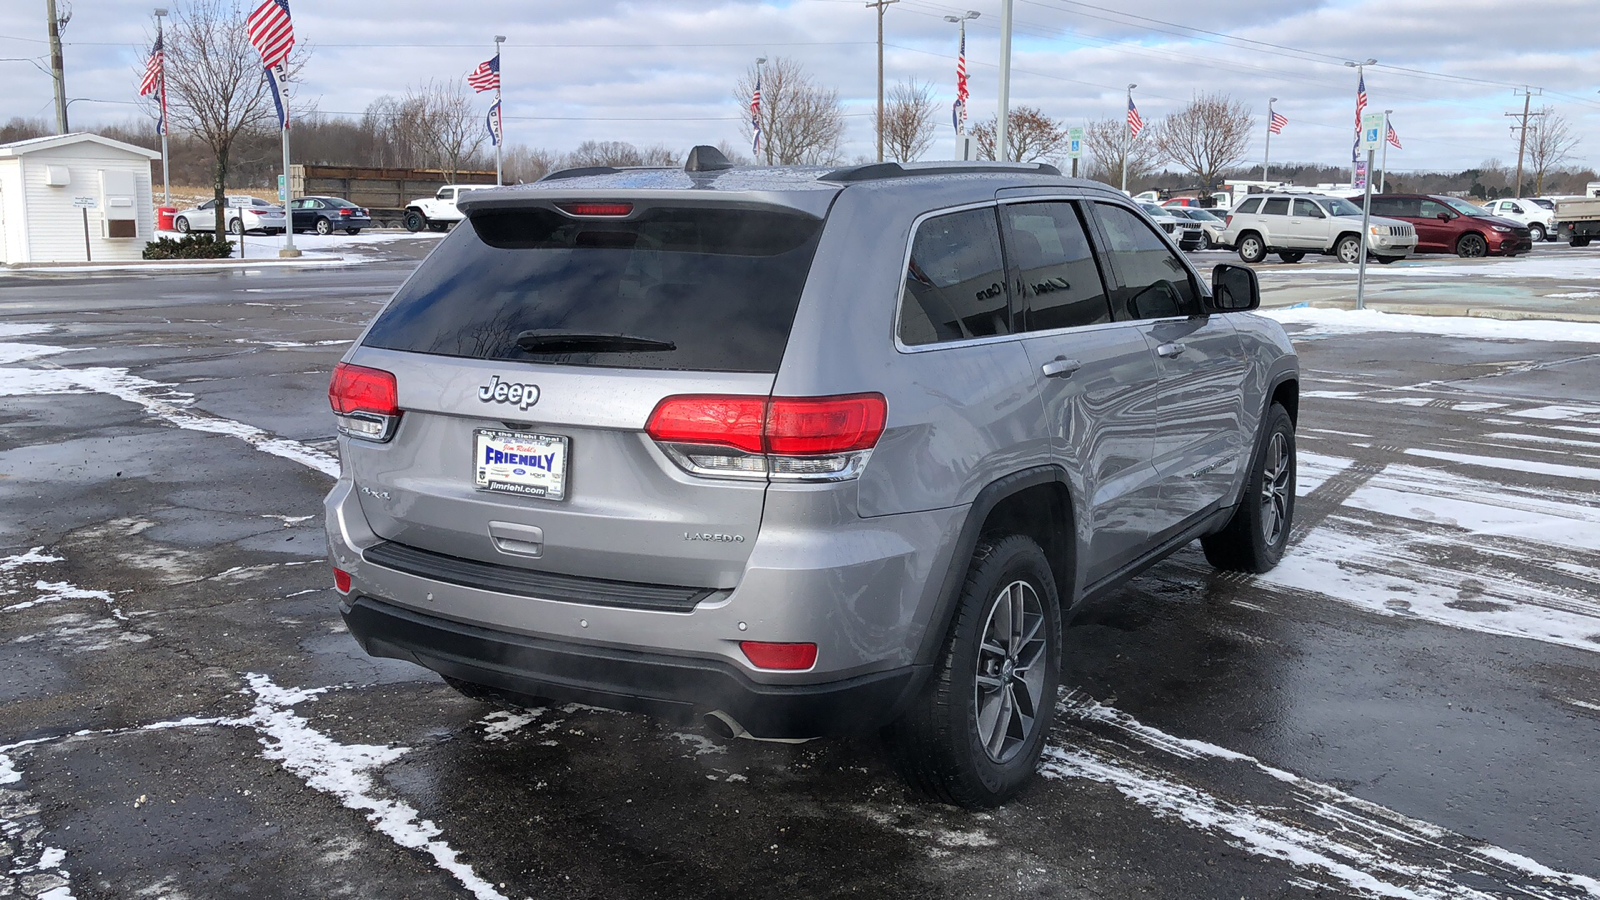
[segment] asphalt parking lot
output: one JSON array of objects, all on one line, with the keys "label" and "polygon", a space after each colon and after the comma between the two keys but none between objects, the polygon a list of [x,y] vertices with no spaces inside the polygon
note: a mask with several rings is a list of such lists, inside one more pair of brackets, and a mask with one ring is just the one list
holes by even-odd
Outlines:
[{"label": "asphalt parking lot", "polygon": [[[1600,898],[1600,399],[1600,340],[1554,330],[1538,340],[1290,326],[1302,358],[1300,503],[1290,556],[1266,577],[1217,575],[1192,547],[1076,615],[1067,631],[1062,713],[1035,786],[1002,810],[976,814],[908,800],[873,738],[789,746],[738,741],[581,706],[501,711],[462,698],[424,669],[366,657],[342,629],[324,555],[320,504],[335,468],[326,374],[428,244],[399,241],[362,266],[167,275],[0,275],[0,818],[0,897],[725,898],[788,896],[1139,898]],[[1418,304],[1501,285],[1532,311],[1600,287],[1581,270],[1508,279],[1430,259],[1431,274],[1373,273]],[[1348,272],[1316,265],[1296,293],[1269,264],[1261,270],[1271,303],[1284,306],[1348,291]],[[1600,254],[1555,248],[1525,261],[1600,268]]]}]

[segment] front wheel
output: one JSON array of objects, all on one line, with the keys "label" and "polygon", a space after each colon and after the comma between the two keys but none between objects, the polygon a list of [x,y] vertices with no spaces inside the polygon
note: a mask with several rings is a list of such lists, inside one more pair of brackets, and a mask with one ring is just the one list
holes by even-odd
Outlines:
[{"label": "front wheel", "polygon": [[235,235],[243,235],[245,230],[241,219],[234,219],[229,221],[228,226],[228,231]]},{"label": "front wheel", "polygon": [[1264,260],[1267,254],[1266,247],[1260,236],[1254,233],[1248,233],[1240,237],[1237,245],[1239,255],[1242,261],[1248,264],[1258,264]]},{"label": "front wheel", "polygon": [[1476,258],[1485,256],[1488,251],[1487,244],[1482,236],[1474,233],[1470,233],[1462,236],[1458,241],[1456,247],[1457,255],[1463,258]]},{"label": "front wheel", "polygon": [[190,232],[191,228],[189,221],[184,217],[180,216],[175,219],[174,226],[179,233],[186,234]]},{"label": "front wheel", "polygon": [[1305,254],[1303,251],[1283,251],[1278,254],[1281,261],[1289,264],[1298,263],[1304,258]]},{"label": "front wheel", "polygon": [[410,232],[414,233],[422,231],[428,225],[426,217],[419,210],[407,210],[404,215],[403,220],[404,227]]},{"label": "front wheel", "polygon": [[970,808],[995,807],[1015,796],[1031,779],[1053,717],[1060,672],[1060,625],[1059,596],[1049,562],[1038,544],[1028,537],[1014,534],[982,538],[973,556],[940,660],[908,713],[884,730],[895,765],[912,790],[926,797]]},{"label": "front wheel", "polygon": [[325,218],[318,218],[315,224],[315,230],[318,235],[330,235],[334,230],[330,221]]},{"label": "front wheel", "polygon": [[1353,235],[1346,235],[1339,240],[1335,247],[1335,254],[1341,262],[1349,264],[1359,263],[1363,249],[1361,240]]},{"label": "front wheel", "polygon": [[1543,226],[1537,223],[1533,223],[1529,225],[1530,239],[1535,244],[1543,242],[1547,239],[1547,234]]},{"label": "front wheel", "polygon": [[1200,539],[1206,558],[1215,568],[1263,574],[1275,567],[1284,553],[1292,524],[1296,492],[1296,461],[1294,423],[1282,404],[1273,403],[1264,419],[1253,463],[1247,475],[1243,495],[1232,517],[1220,531]]}]

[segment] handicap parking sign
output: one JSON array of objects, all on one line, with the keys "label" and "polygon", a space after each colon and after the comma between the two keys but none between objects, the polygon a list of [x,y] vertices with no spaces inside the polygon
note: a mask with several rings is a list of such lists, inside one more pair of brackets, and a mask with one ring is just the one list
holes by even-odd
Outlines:
[{"label": "handicap parking sign", "polygon": [[1363,144],[1366,150],[1375,150],[1379,148],[1385,128],[1385,116],[1382,112],[1364,115],[1362,121]]}]

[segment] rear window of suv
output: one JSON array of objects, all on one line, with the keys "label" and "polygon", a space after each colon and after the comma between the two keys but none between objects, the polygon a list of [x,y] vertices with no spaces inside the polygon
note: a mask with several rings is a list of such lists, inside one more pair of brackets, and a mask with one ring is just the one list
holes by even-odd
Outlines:
[{"label": "rear window of suv", "polygon": [[[572,218],[551,209],[482,212],[467,220],[433,253],[375,321],[364,342],[370,347],[459,357],[600,367],[776,373],[823,224],[812,216],[780,210],[684,207],[646,209],[626,219]],[[644,348],[522,349],[517,338],[527,333],[624,336],[644,339]]]}]

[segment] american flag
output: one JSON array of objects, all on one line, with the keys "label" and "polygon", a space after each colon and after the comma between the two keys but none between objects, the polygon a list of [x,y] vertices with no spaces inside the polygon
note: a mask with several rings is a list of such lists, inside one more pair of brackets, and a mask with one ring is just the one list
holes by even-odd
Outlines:
[{"label": "american flag", "polygon": [[761,77],[758,69],[757,78],[750,103],[751,119],[753,133],[752,154],[759,155],[762,137],[761,120]]},{"label": "american flag", "polygon": [[969,97],[968,77],[965,60],[965,36],[963,28],[961,36],[956,72],[957,82],[956,99],[952,111],[954,127],[958,133],[964,132],[963,126],[967,118],[967,105]]},{"label": "american flag", "polygon": [[1399,138],[1391,123],[1387,123],[1387,135],[1386,139],[1388,143],[1394,146],[1398,149],[1403,149]]},{"label": "american flag", "polygon": [[1358,90],[1355,114],[1355,136],[1352,148],[1352,161],[1359,161],[1359,149],[1361,141],[1362,121],[1363,114],[1368,102],[1367,94],[1364,83],[1364,72],[1358,79]]},{"label": "american flag", "polygon": [[164,62],[164,55],[161,36],[157,40],[153,46],[139,89],[139,96],[147,96],[159,90]]},{"label": "american flag", "polygon": [[467,81],[477,92],[496,91],[500,89],[500,57],[498,53],[494,57],[479,64],[477,68],[468,75]]},{"label": "american flag", "polygon": [[294,44],[294,35],[288,0],[265,0],[246,19],[248,41],[261,55],[264,67],[269,69],[280,66],[285,66]]},{"label": "american flag", "polygon": [[1130,97],[1128,103],[1128,108],[1127,121],[1130,132],[1130,139],[1137,138],[1144,126],[1142,119],[1134,103]]},{"label": "american flag", "polygon": [[1288,122],[1286,117],[1274,111],[1271,115],[1269,123],[1269,132],[1273,134],[1281,134],[1283,128]]}]

